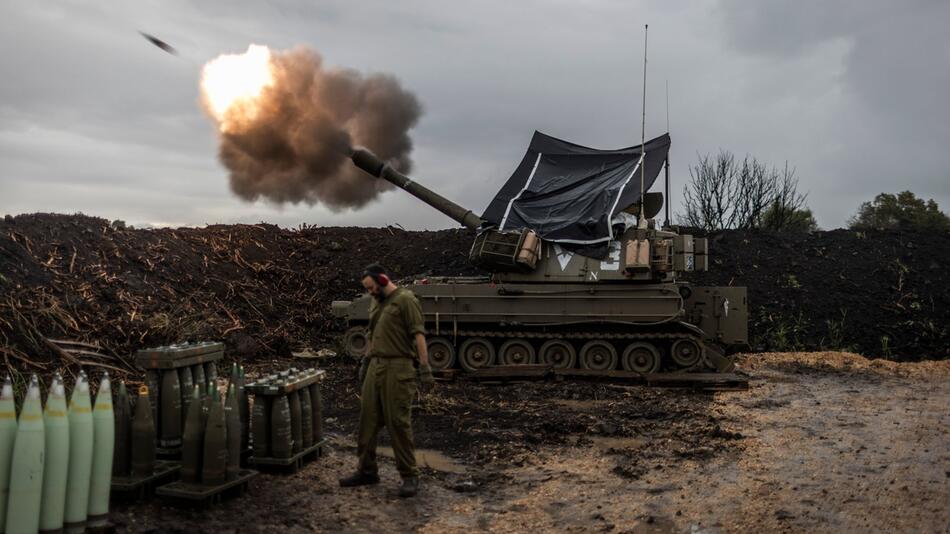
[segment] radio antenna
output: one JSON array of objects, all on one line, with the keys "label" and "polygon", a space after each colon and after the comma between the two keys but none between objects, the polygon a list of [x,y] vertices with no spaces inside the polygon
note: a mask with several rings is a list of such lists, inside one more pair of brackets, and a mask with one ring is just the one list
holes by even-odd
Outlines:
[{"label": "radio antenna", "polygon": [[[670,187],[669,154],[668,152],[665,164],[665,219],[664,228],[669,227],[670,223],[669,207],[671,199],[670,198]],[[670,131],[669,114],[669,84],[667,78],[666,83],[666,116],[667,134],[669,135]]]},{"label": "radio antenna", "polygon": [[640,211],[638,224],[638,228],[646,228],[647,224],[645,216],[645,158],[646,154],[645,149],[645,114],[646,92],[647,53],[648,24],[645,24],[644,41],[643,85],[641,144],[641,161],[640,165],[641,169],[640,190]]}]

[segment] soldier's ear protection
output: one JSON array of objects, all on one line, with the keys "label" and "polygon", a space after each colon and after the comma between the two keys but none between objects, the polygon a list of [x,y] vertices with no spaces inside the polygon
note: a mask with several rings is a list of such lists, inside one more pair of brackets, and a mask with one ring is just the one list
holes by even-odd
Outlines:
[{"label": "soldier's ear protection", "polygon": [[382,287],[386,286],[390,283],[390,279],[385,273],[373,268],[367,268],[363,273],[363,277],[369,277],[375,282]]}]

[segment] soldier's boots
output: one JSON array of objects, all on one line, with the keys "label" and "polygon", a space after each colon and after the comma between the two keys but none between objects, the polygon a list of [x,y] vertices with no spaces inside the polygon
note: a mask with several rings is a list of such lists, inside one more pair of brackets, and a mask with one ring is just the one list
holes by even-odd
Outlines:
[{"label": "soldier's boots", "polygon": [[365,473],[361,471],[359,471],[348,477],[339,479],[339,483],[341,487],[351,487],[376,484],[380,482],[379,474],[373,474]]},{"label": "soldier's boots", "polygon": [[403,478],[402,483],[400,487],[398,492],[398,496],[402,498],[413,497],[417,494],[418,490],[419,482],[417,477],[411,477],[407,478]]}]

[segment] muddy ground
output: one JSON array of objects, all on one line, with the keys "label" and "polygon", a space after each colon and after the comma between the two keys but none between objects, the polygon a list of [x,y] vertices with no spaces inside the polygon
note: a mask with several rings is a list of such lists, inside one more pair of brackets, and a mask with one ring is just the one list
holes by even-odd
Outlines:
[{"label": "muddy ground", "polygon": [[338,488],[337,479],[354,469],[353,433],[356,419],[356,396],[351,384],[351,366],[331,361],[326,415],[331,444],[327,455],[294,475],[261,475],[251,485],[250,494],[210,508],[176,508],[163,501],[118,506],[112,517],[122,531],[195,532],[421,531],[430,532],[614,531],[619,532],[848,531],[947,532],[950,514],[950,362],[895,363],[844,353],[776,353],[740,355],[739,366],[752,376],[749,391],[707,393],[590,383],[525,383],[503,386],[463,382],[438,384],[434,391],[420,398],[415,425],[421,460],[426,464],[420,496],[407,501],[396,498],[398,478],[391,460],[383,459],[381,485],[355,489]]}]

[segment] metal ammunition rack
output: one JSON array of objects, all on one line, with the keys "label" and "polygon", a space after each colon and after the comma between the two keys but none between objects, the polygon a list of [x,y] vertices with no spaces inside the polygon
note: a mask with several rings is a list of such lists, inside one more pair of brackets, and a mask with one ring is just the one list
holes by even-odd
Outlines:
[{"label": "metal ammunition rack", "polygon": [[168,459],[177,459],[181,453],[181,438],[184,422],[185,408],[191,397],[191,385],[200,382],[203,389],[207,383],[216,381],[218,374],[216,363],[224,358],[224,344],[220,342],[204,341],[168,345],[138,350],[135,355],[135,363],[146,370],[146,382],[149,387],[156,434],[156,455]]},{"label": "metal ammunition rack", "polygon": [[296,472],[306,463],[321,456],[327,441],[322,436],[322,396],[319,385],[325,376],[325,370],[312,369],[300,370],[293,368],[275,374],[269,375],[244,386],[247,393],[254,395],[251,423],[252,442],[254,453],[249,462],[260,468]]}]

